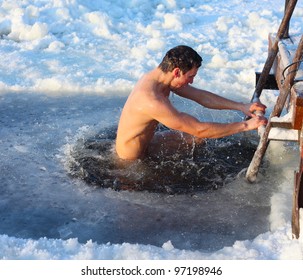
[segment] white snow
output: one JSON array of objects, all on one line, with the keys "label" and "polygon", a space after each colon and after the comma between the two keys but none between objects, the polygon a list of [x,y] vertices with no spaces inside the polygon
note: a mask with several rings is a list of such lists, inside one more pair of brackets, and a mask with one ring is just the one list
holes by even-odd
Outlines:
[{"label": "white snow", "polygon": [[[138,78],[146,71],[157,66],[166,50],[178,44],[190,45],[202,55],[204,61],[196,79],[195,85],[237,100],[248,101],[251,97],[254,87],[254,70],[260,71],[267,56],[267,34],[276,31],[284,11],[284,0],[266,1],[219,0],[215,1],[171,0],[142,0],[138,1],[110,0],[97,1],[81,0],[0,0],[0,97],[6,93],[21,94],[26,98],[26,91],[37,96],[67,96],[71,98],[83,93],[94,96],[126,96]],[[287,160],[277,160],[281,154],[292,148],[277,145],[267,156],[284,172],[283,177],[271,199],[270,230],[259,235],[252,240],[237,241],[232,245],[213,252],[204,252],[200,250],[178,250],[169,239],[160,246],[137,244],[133,243],[101,244],[91,241],[81,242],[74,238],[63,240],[43,237],[36,239],[8,236],[0,232],[0,259],[203,259],[303,259],[303,239],[292,239],[291,228],[291,216],[293,181],[293,170],[296,165],[286,166]],[[291,22],[290,33],[302,33],[303,20],[302,16],[303,6],[300,0]],[[8,150],[14,149],[17,159],[27,154],[33,143],[14,143]],[[276,97],[276,92],[266,91],[260,99],[271,109]],[[38,168],[41,172],[48,173],[47,165],[41,164]],[[71,134],[69,126],[65,124],[65,137]],[[60,142],[62,134],[54,136]],[[39,125],[39,120],[35,120],[35,126]],[[293,156],[289,162],[295,162]],[[53,123],[54,128],[60,123]]]}]

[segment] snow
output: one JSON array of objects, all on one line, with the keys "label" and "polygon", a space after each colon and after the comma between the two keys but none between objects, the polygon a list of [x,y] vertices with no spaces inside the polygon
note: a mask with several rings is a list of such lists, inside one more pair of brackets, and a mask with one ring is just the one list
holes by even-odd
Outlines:
[{"label": "snow", "polygon": [[[254,89],[254,71],[261,70],[267,55],[267,35],[276,31],[284,11],[284,1],[251,1],[233,0],[229,1],[155,0],[110,1],[66,0],[0,0],[0,66],[1,146],[1,194],[0,259],[88,259],[140,259],[144,260],[167,259],[248,259],[253,260],[278,259],[283,260],[303,258],[303,239],[292,239],[291,228],[291,216],[293,181],[293,170],[297,168],[298,158],[298,149],[290,144],[271,143],[266,157],[270,163],[269,171],[253,186],[246,184],[241,177],[226,190],[205,198],[173,197],[145,193],[139,194],[106,190],[94,191],[84,183],[67,176],[64,167],[69,161],[69,151],[75,140],[87,133],[94,133],[101,127],[117,122],[123,102],[138,78],[145,72],[158,65],[165,51],[176,45],[183,44],[190,45],[203,56],[203,65],[195,81],[195,85],[241,101],[249,101]],[[178,245],[175,236],[179,229],[169,230],[176,222],[173,213],[189,212],[178,221],[185,224],[191,210],[195,217],[209,216],[206,226],[210,226],[212,221],[220,223],[221,212],[216,208],[215,201],[221,198],[221,206],[235,221],[243,216],[247,219],[247,224],[235,226],[230,240],[223,236],[218,248],[208,248],[205,244],[217,243],[216,236],[208,234],[195,237],[200,243],[194,247],[190,239],[186,245],[186,233]],[[148,242],[134,233],[141,226],[135,222],[136,218],[150,231],[154,227],[143,222],[154,217],[153,211],[145,209],[159,209],[165,217],[162,225],[166,227],[165,233],[157,235]],[[290,33],[302,33],[302,2],[298,2],[291,24]],[[276,98],[276,91],[265,91],[260,99],[271,109]],[[229,113],[217,115],[204,113],[214,120],[238,117]],[[265,209],[262,216],[260,211],[254,216],[244,211],[246,203],[258,210]],[[125,217],[133,219],[136,227],[127,229],[127,222],[123,222]],[[119,237],[119,229],[130,230],[125,239]],[[233,213],[229,207],[237,205],[242,199],[244,203]],[[233,240],[232,235],[240,236],[238,231],[244,231],[241,239]],[[137,211],[143,210],[147,217],[138,217]],[[212,205],[209,211],[202,205],[208,202]],[[79,236],[73,236],[75,230],[79,230],[84,229]],[[101,231],[105,238],[99,240],[96,236]],[[100,228],[104,220],[108,222],[104,229]],[[223,203],[226,195],[232,199]],[[245,235],[245,231],[251,231],[251,235]],[[118,213],[122,218],[113,218]],[[111,242],[103,242],[108,237]]]},{"label": "snow", "polygon": [[272,140],[293,141],[299,141],[299,130],[281,128],[277,128],[273,127],[274,128],[271,128],[268,138]]}]

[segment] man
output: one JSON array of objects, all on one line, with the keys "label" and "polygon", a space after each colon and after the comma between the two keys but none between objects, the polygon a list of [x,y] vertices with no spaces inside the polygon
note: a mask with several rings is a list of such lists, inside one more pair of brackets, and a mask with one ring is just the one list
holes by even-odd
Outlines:
[{"label": "man", "polygon": [[[198,89],[189,85],[193,83],[193,81],[202,62],[202,59],[197,52],[187,46],[178,46],[168,51],[159,66],[150,72],[144,75],[138,82],[129,96],[126,102],[121,115],[118,128],[116,142],[116,151],[119,158],[127,160],[133,160],[145,157],[148,152],[153,154],[152,148],[153,144],[161,143],[167,141],[171,143],[177,143],[181,141],[189,143],[201,142],[203,138],[219,138],[245,131],[253,130],[267,123],[266,118],[254,115],[253,111],[260,111],[265,112],[265,106],[259,103],[252,103],[245,104],[227,99],[205,90]],[[178,111],[171,103],[169,99],[170,92],[173,92],[182,97],[190,99],[208,108],[215,109],[221,109],[238,110],[251,117],[249,120],[239,122],[227,123],[201,122],[196,118],[186,113]],[[159,122],[171,130],[161,133],[154,133]]]}]

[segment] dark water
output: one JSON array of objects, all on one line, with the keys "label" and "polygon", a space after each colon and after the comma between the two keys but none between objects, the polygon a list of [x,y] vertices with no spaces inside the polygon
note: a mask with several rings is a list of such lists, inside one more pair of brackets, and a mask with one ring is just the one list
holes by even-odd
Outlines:
[{"label": "dark water", "polygon": [[188,155],[181,152],[183,151],[168,155],[161,155],[150,157],[132,162],[124,162],[115,158],[114,147],[114,142],[116,135],[116,127],[108,127],[92,137],[85,139],[81,138],[76,144],[72,152],[73,160],[70,166],[70,173],[74,176],[78,177],[90,184],[103,188],[111,188],[117,190],[127,190],[157,192],[173,194],[184,193],[192,193],[215,190],[222,187],[227,183],[234,179],[243,168],[249,165],[256,147],[254,141],[245,137],[233,136],[220,139],[210,139],[206,141],[206,144],[194,146]]}]

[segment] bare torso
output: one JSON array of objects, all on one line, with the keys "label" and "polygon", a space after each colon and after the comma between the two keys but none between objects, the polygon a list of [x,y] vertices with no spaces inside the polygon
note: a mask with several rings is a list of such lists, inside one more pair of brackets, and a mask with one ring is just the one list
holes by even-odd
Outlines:
[{"label": "bare torso", "polygon": [[154,111],[157,104],[169,102],[168,98],[169,94],[169,89],[159,82],[159,74],[157,70],[145,74],[137,84],[131,93],[123,109],[121,116],[117,133],[116,148],[117,153],[120,158],[131,160],[144,157],[147,148],[154,135],[158,122],[149,113],[149,111]]}]

